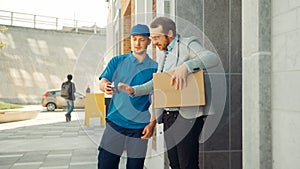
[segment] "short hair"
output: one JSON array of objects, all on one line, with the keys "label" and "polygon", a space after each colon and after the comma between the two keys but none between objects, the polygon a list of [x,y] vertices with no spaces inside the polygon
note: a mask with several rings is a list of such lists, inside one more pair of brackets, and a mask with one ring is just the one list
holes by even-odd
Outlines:
[{"label": "short hair", "polygon": [[155,18],[152,22],[151,21],[150,28],[156,28],[160,26],[161,25],[163,30],[162,34],[163,33],[166,35],[168,35],[169,30],[172,30],[173,34],[174,37],[176,34],[176,27],[175,22],[171,19],[167,17],[159,17]]},{"label": "short hair", "polygon": [[72,75],[70,74],[68,74],[67,77],[68,80],[72,80]]}]

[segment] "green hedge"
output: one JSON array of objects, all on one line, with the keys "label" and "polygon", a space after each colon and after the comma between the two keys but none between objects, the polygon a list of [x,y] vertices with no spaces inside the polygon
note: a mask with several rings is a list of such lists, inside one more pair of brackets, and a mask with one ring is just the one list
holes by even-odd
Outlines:
[{"label": "green hedge", "polygon": [[22,106],[14,104],[7,103],[1,102],[0,103],[0,110],[8,109],[21,108],[22,108]]}]

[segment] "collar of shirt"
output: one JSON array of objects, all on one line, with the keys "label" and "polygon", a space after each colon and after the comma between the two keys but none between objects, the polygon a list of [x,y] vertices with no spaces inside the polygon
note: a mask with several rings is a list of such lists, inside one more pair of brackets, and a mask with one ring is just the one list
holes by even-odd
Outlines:
[{"label": "collar of shirt", "polygon": [[175,37],[167,47],[167,51],[164,52],[166,53],[171,52],[173,50],[176,40],[177,42],[179,38],[177,34]]},{"label": "collar of shirt", "polygon": [[149,58],[148,54],[146,54],[146,55],[142,62],[139,62],[137,58],[134,56],[132,51],[130,51],[129,55],[130,55],[129,59],[134,63],[138,64],[142,64],[148,60]]}]

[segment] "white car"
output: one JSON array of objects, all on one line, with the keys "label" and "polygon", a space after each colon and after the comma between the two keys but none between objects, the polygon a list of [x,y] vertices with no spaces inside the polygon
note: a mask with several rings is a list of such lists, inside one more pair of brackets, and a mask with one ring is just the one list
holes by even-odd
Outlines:
[{"label": "white car", "polygon": [[[56,109],[66,108],[66,102],[65,100],[61,95],[60,89],[52,89],[54,90],[49,90],[44,94],[42,98],[42,102],[41,102],[43,107],[46,107],[48,111],[53,111]],[[75,92],[75,95],[74,108],[84,108],[85,98],[85,97],[83,94],[79,92]]]}]

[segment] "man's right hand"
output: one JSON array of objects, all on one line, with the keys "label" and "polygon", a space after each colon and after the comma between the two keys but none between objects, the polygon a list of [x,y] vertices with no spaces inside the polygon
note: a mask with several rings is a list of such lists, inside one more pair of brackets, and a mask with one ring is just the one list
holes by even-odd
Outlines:
[{"label": "man's right hand", "polygon": [[130,86],[126,84],[120,82],[118,85],[118,88],[119,90],[124,92],[130,95],[134,93],[134,89]]},{"label": "man's right hand", "polygon": [[106,82],[104,88],[104,92],[107,94],[112,95],[113,93],[111,86],[113,84],[110,82]]},{"label": "man's right hand", "polygon": [[105,93],[109,95],[112,95],[113,93],[113,92],[110,86],[111,84],[111,82],[107,82],[109,81],[102,83],[100,87],[101,90]]},{"label": "man's right hand", "polygon": [[188,71],[187,67],[183,64],[179,66],[170,71],[171,75],[172,74],[170,82],[170,85],[175,87],[176,90],[181,90],[185,87],[187,86],[187,81]]}]

